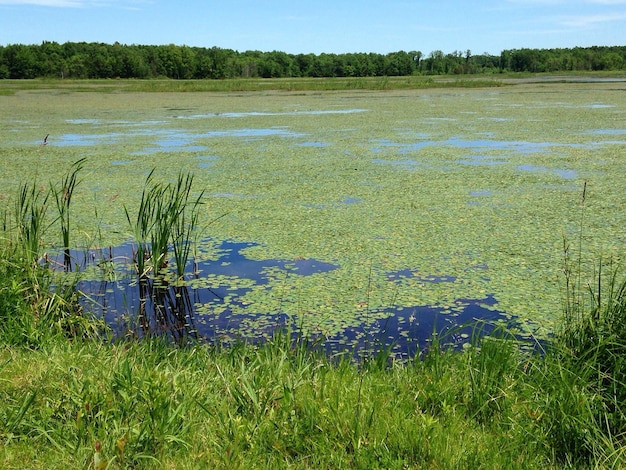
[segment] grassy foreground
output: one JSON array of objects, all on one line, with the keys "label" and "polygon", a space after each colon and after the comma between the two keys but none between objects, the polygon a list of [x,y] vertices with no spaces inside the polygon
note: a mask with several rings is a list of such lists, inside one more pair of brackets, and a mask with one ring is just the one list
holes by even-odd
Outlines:
[{"label": "grassy foreground", "polygon": [[224,348],[200,344],[176,348],[157,339],[114,343],[98,340],[98,325],[79,314],[72,289],[50,290],[50,272],[18,257],[7,245],[0,255],[0,462],[2,468],[526,468],[615,468],[625,466],[626,396],[626,284],[612,283],[594,302],[590,312],[582,314],[569,302],[564,327],[542,354],[523,353],[513,340],[493,335],[461,353],[447,352],[434,347],[422,359],[406,364],[389,363],[384,355],[358,364],[348,360],[334,360],[312,353],[305,343],[295,345],[280,335],[260,348],[246,345]]}]

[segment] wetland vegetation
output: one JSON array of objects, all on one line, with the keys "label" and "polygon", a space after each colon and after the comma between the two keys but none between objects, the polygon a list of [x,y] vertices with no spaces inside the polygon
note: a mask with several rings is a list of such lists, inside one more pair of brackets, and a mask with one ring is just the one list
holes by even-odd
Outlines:
[{"label": "wetland vegetation", "polygon": [[[179,92],[148,93],[96,82],[83,89],[14,86],[0,96],[0,154],[4,207],[1,305],[3,462],[9,469],[27,460],[35,467],[102,466],[331,467],[472,467],[620,466],[624,463],[623,414],[624,287],[620,269],[624,251],[624,115],[626,107],[622,82],[517,84],[505,87],[319,91]],[[182,318],[143,326],[128,287],[144,285],[152,295],[136,294],[139,305],[152,301],[153,315],[185,312]],[[177,349],[155,334],[165,323],[167,336],[185,339]],[[432,337],[434,313],[453,328]],[[453,329],[468,311],[475,322],[473,331]],[[119,330],[148,337],[142,342],[121,341]],[[392,343],[376,342],[390,325],[394,325]],[[334,338],[340,349],[321,349],[324,338]],[[456,354],[442,345],[463,342],[464,352]],[[343,348],[356,354],[335,354]]]}]

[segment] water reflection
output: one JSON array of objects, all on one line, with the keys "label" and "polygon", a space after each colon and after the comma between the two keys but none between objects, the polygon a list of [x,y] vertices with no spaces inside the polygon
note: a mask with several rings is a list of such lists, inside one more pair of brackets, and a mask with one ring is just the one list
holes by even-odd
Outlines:
[{"label": "water reflection", "polygon": [[[198,306],[209,305],[223,312],[232,312],[231,306],[242,305],[239,299],[249,291],[251,285],[269,284],[271,273],[276,269],[296,275],[306,276],[338,269],[337,265],[313,259],[283,260],[279,259],[256,260],[247,258],[242,251],[257,244],[225,240],[214,247],[219,254],[217,259],[191,263],[189,267],[190,274],[184,283],[173,282],[168,276],[139,277],[134,270],[134,249],[132,244],[126,244],[106,251],[72,252],[74,270],[85,272],[85,278],[76,286],[85,296],[83,303],[85,308],[106,321],[118,336],[130,334],[137,336],[157,334],[166,334],[179,342],[187,334],[208,339],[212,336],[206,329],[199,330],[196,324]],[[224,276],[225,283],[209,287],[205,281],[210,277],[215,279]],[[221,330],[227,325],[222,321],[218,321],[217,330]],[[251,281],[236,283],[234,279]]]},{"label": "water reflection", "polygon": [[[279,311],[274,313],[254,312],[245,304],[244,295],[256,286],[269,284],[279,271],[299,276],[308,276],[338,269],[338,265],[313,259],[249,259],[244,251],[256,244],[226,240],[215,244],[215,259],[194,263],[189,270],[190,274],[184,283],[176,282],[166,276],[140,277],[134,272],[133,246],[129,244],[104,251],[72,252],[74,269],[85,271],[85,278],[77,287],[84,295],[83,306],[110,325],[116,337],[165,335],[179,344],[193,339],[230,345],[236,341],[257,342],[264,341],[280,330],[290,330],[294,341],[302,334],[297,319]],[[337,333],[322,335],[321,330],[308,333],[310,343],[330,354],[351,354],[361,356],[385,350],[398,359],[418,355],[428,346],[434,332],[441,337],[444,344],[459,348],[475,334],[475,322],[482,322],[480,334],[490,333],[497,323],[507,322],[506,317],[496,310],[497,300],[490,296],[484,299],[459,299],[450,307],[425,306],[391,307],[379,311],[355,311],[355,318]],[[387,273],[388,280],[401,282],[405,278],[413,278],[425,283],[447,283],[456,281],[456,277],[428,275],[408,269]]]},{"label": "water reflection", "polygon": [[392,147],[398,149],[400,153],[410,153],[428,147],[447,147],[462,148],[474,151],[491,151],[495,150],[510,151],[519,154],[529,154],[542,152],[557,147],[582,148],[593,148],[593,144],[579,144],[552,142],[510,141],[490,139],[472,139],[451,138],[440,141],[432,140],[421,140],[416,142],[406,143],[395,142],[389,139],[378,139],[377,146],[372,148],[373,152],[378,153],[384,148]]},{"label": "water reflection", "polygon": [[530,172],[551,173],[558,175],[565,179],[573,179],[577,177],[579,173],[575,170],[561,169],[551,169],[546,167],[527,164],[517,165],[518,170]]},{"label": "water reflection", "polygon": [[372,323],[364,322],[358,326],[347,328],[342,334],[326,339],[325,349],[328,353],[333,354],[352,351],[356,356],[374,355],[381,351],[389,351],[392,357],[400,360],[419,356],[427,351],[435,334],[443,347],[461,348],[476,337],[489,334],[501,326],[514,326],[501,313],[491,308],[498,302],[491,296],[481,300],[458,299],[455,303],[457,308],[453,313],[443,307],[419,306],[387,309],[388,316]]}]

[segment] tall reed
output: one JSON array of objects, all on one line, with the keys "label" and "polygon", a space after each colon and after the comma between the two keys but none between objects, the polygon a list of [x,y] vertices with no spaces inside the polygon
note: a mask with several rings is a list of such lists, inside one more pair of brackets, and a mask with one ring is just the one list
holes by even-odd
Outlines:
[{"label": "tall reed", "polygon": [[17,241],[18,245],[21,249],[23,255],[29,264],[33,263],[40,257],[41,243],[46,227],[46,220],[47,204],[49,192],[35,183],[23,183],[19,188],[15,205],[14,214],[17,227]]},{"label": "tall reed", "polygon": [[[180,172],[175,183],[164,184],[153,180],[154,168],[149,174],[146,180],[136,218],[132,218],[127,208],[125,207],[126,216],[137,244],[136,262],[139,275],[144,277],[151,268],[156,275],[168,265],[170,250],[171,245],[176,266],[176,274],[179,279],[183,277],[191,249],[191,242],[194,232],[198,229],[199,211],[205,191],[201,191],[197,197],[192,197],[193,175]],[[144,263],[150,259],[149,267]]]},{"label": "tall reed", "polygon": [[50,184],[50,192],[54,197],[59,216],[58,219],[60,225],[62,237],[62,246],[64,253],[64,263],[66,270],[71,270],[70,243],[70,206],[72,197],[75,189],[78,182],[77,177],[78,173],[83,167],[86,158],[82,158],[73,164],[70,171],[63,177],[59,186]]},{"label": "tall reed", "polygon": [[136,245],[135,259],[138,275],[143,278],[147,273],[145,263],[150,256],[150,251],[149,236],[153,223],[153,206],[151,185],[153,176],[155,170],[153,169],[147,176],[142,193],[136,217],[132,218],[126,206],[124,206],[125,215],[130,226]]},{"label": "tall reed", "polygon": [[173,221],[172,245],[176,267],[176,274],[179,279],[184,276],[185,270],[191,250],[191,244],[193,237],[193,233],[197,230],[199,217],[199,208],[202,203],[202,199],[205,191],[201,191],[197,198],[190,201],[190,194],[193,182],[193,176],[189,174],[185,176],[179,174],[176,185],[173,189],[175,210],[171,213],[176,217]]},{"label": "tall reed", "polygon": [[588,283],[583,279],[586,275],[582,259],[585,212],[588,195],[588,186],[585,180],[581,197],[577,254],[572,253],[569,244],[564,236],[564,269],[566,286],[563,324],[549,344],[546,366],[543,370],[545,393],[549,394],[543,410],[546,429],[556,453],[562,459],[583,464],[601,460],[611,461],[615,457],[606,454],[606,448],[622,448],[626,430],[626,340],[626,279],[620,280],[621,267],[608,263],[608,276],[603,269],[604,261],[600,258],[598,268]]}]

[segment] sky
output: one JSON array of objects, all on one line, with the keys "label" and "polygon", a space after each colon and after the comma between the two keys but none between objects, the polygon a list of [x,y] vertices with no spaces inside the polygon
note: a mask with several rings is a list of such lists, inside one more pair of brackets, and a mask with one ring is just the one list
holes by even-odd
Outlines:
[{"label": "sky", "polygon": [[437,49],[449,54],[455,51],[497,55],[504,49],[537,48],[561,48],[626,45],[626,0],[304,0],[15,0],[0,0],[0,45],[17,44],[40,44],[44,41],[67,42],[92,42],[151,45],[170,44],[233,49],[241,52],[249,50],[286,52],[291,54],[308,53],[326,53],[420,51],[426,56]]}]

